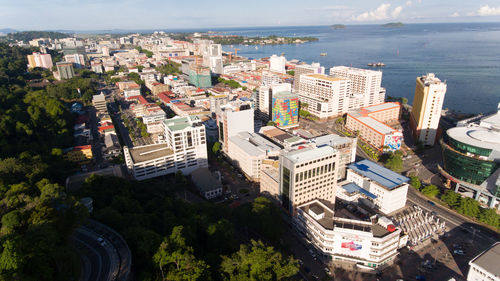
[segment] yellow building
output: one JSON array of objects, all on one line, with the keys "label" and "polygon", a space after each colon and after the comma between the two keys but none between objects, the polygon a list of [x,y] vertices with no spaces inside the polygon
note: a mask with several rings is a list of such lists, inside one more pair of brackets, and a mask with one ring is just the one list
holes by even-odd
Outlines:
[{"label": "yellow building", "polygon": [[432,73],[416,78],[416,87],[410,118],[410,125],[414,139],[421,142],[425,145],[434,145],[435,141],[439,137],[438,130],[442,107],[447,87],[446,83],[437,78],[433,73]]},{"label": "yellow building", "polygon": [[82,146],[76,146],[69,149],[65,151],[64,158],[65,160],[81,164],[89,164],[93,157],[92,149],[91,145],[84,145]]}]

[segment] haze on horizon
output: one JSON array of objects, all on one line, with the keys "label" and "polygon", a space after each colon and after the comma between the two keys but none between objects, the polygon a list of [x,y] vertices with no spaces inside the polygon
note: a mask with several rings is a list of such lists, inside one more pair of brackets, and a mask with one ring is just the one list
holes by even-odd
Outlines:
[{"label": "haze on horizon", "polygon": [[360,0],[355,2],[347,0],[311,0],[307,1],[289,0],[266,1],[262,0],[247,1],[227,0],[210,1],[196,0],[181,1],[163,0],[49,0],[45,1],[33,0],[0,0],[0,28],[11,28],[19,30],[68,30],[139,29],[178,29],[201,28],[267,26],[286,26],[344,24],[366,24],[399,21],[407,23],[458,22],[491,22],[500,21],[500,0],[463,1],[451,0],[434,1],[428,0]]}]

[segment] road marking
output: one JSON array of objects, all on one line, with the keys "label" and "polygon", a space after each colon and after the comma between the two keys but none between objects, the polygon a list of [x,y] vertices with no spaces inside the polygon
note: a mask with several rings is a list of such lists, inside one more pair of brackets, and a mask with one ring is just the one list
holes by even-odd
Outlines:
[{"label": "road marking", "polygon": [[[97,280],[99,280],[101,276],[100,277],[101,273],[102,269],[101,270],[102,264],[102,258],[100,254],[92,247],[84,241],[80,239],[75,236],[73,236],[74,239],[79,241],[80,243],[84,245],[95,253],[98,258],[98,265],[99,263],[97,278],[98,276]],[[87,236],[88,237],[92,238],[93,237]],[[89,275],[90,277],[90,274]]]}]

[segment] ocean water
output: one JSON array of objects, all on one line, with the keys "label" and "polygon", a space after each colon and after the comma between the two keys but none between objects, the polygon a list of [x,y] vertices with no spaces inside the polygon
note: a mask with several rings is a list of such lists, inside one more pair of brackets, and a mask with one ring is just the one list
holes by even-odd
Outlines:
[{"label": "ocean water", "polygon": [[[251,58],[259,58],[284,53],[287,59],[296,59],[309,63],[319,61],[329,74],[329,67],[340,65],[367,68],[368,63],[381,61],[387,65],[383,69],[382,86],[387,89],[387,95],[408,98],[410,104],[413,99],[416,77],[431,72],[435,73],[441,80],[446,80],[448,86],[443,107],[468,113],[485,113],[495,111],[500,100],[500,23],[455,23],[453,24],[408,24],[400,28],[387,28],[376,25],[360,25],[348,26],[344,29],[333,29],[328,26],[300,27],[277,27],[224,29],[227,34],[254,36],[276,35],[281,36],[313,36],[319,38],[319,41],[295,45],[284,45],[254,46],[232,46],[240,49],[237,54]],[[223,50],[232,51],[231,46],[223,46]],[[324,51],[328,56],[320,56]]]}]

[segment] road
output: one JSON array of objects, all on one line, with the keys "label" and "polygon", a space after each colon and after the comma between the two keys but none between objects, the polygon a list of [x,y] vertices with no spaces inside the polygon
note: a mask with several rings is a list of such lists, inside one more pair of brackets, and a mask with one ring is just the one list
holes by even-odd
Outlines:
[{"label": "road", "polygon": [[100,136],[98,130],[97,126],[98,128],[96,113],[96,109],[92,106],[88,107],[88,111],[91,130],[91,132],[93,139],[91,143],[92,145],[92,151],[96,166],[101,167],[103,160],[101,148]]},{"label": "road", "polygon": [[[91,219],[87,225],[79,227],[71,236],[71,240],[75,248],[79,252],[82,266],[79,281],[127,281],[131,270],[132,257],[126,241],[120,235],[110,228]],[[102,238],[106,242],[101,245],[98,241],[98,238]]]}]

